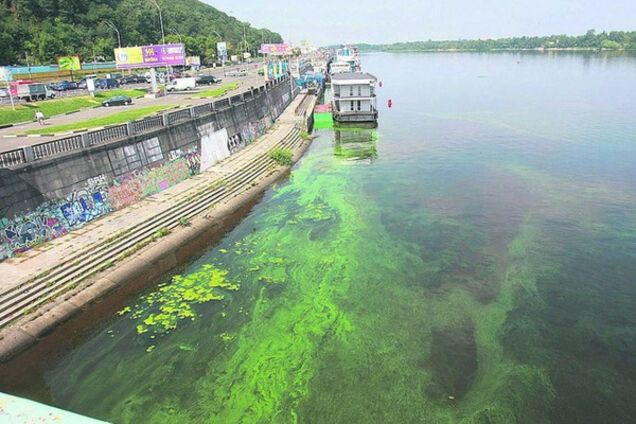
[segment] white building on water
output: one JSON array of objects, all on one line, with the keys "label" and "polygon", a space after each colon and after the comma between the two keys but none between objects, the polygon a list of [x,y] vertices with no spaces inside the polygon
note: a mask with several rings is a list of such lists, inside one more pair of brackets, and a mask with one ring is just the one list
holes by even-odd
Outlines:
[{"label": "white building on water", "polygon": [[332,86],[333,98],[332,102],[333,116],[334,120],[338,122],[377,122],[377,110],[375,90],[375,86],[377,78],[368,73],[356,72],[345,72],[336,74],[332,76]]}]

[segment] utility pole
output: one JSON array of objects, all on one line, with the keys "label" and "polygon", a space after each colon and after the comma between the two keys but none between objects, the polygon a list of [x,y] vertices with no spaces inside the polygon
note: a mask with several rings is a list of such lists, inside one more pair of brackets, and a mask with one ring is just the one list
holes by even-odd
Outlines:
[{"label": "utility pole", "polygon": [[246,57],[245,59],[245,54],[247,51],[248,47],[246,39],[246,25],[247,24],[243,23],[244,36],[243,40],[244,44],[243,55],[243,61],[245,64]]}]

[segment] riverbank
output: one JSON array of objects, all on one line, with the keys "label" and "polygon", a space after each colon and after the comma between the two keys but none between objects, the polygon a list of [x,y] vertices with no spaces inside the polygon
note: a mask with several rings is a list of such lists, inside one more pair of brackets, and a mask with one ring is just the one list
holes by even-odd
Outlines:
[{"label": "riverbank", "polygon": [[[61,323],[77,315],[97,300],[129,286],[142,287],[175,268],[185,263],[203,247],[222,234],[228,223],[228,217],[250,203],[273,182],[288,170],[290,166],[281,166],[269,157],[269,152],[279,147],[293,151],[294,162],[301,156],[308,144],[301,136],[306,120],[306,113],[316,101],[306,102],[304,96],[298,96],[284,111],[271,129],[260,139],[226,160],[215,165],[207,171],[70,234],[55,240],[38,252],[18,262],[0,264],[0,270],[12,280],[11,308],[24,304],[23,317],[11,322],[0,334],[0,361],[6,361],[33,345],[57,328]],[[26,270],[38,270],[34,279]],[[6,298],[8,289],[0,294]]]}]

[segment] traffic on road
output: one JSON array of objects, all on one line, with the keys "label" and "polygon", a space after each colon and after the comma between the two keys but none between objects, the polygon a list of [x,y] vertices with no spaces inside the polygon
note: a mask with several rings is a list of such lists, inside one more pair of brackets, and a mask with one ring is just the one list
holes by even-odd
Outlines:
[{"label": "traffic on road", "polygon": [[[67,79],[58,81],[40,82],[29,80],[24,80],[14,83],[9,87],[0,89],[0,106],[10,104],[12,94],[14,103],[34,102],[48,99],[82,96],[89,95],[88,79],[92,79],[96,91],[104,92],[124,87],[128,89],[148,89],[151,81],[150,72],[143,74],[109,74],[105,76],[87,75],[79,80],[71,81]],[[248,69],[244,67],[233,67],[224,69],[214,68],[204,68],[196,72],[192,71],[187,72],[173,71],[169,73],[157,73],[157,82],[165,86],[168,92],[192,90],[200,86],[209,86],[223,82],[223,76],[233,79],[239,79],[248,76]]]}]

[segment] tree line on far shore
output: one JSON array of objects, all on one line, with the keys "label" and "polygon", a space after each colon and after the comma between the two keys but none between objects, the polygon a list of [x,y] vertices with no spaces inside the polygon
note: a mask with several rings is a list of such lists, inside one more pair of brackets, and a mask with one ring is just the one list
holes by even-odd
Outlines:
[{"label": "tree line on far shore", "polygon": [[598,33],[594,30],[590,30],[584,35],[579,36],[557,35],[538,37],[520,37],[493,39],[470,40],[424,41],[402,42],[390,44],[358,44],[359,49],[366,52],[379,51],[393,52],[406,51],[477,51],[510,50],[550,49],[627,50],[636,50],[636,31],[627,32],[621,31],[602,32]]},{"label": "tree line on far shore", "polygon": [[[158,9],[152,0],[0,0],[0,65],[55,63],[57,56],[79,54],[84,62],[114,60],[114,48],[118,47],[119,41],[113,25],[119,30],[122,47],[155,44],[162,41]],[[166,42],[184,42],[188,55],[200,55],[204,64],[216,60],[217,41],[228,42],[229,55],[246,51],[255,53],[261,42],[282,42],[281,36],[266,29],[258,29],[227,15],[211,6],[196,0],[156,0],[161,9]]]}]

